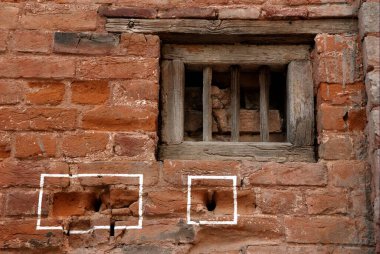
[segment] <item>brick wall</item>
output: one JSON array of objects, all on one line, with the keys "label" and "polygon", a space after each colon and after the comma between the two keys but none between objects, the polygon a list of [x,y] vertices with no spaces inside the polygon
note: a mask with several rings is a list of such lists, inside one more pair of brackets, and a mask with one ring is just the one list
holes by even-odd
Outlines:
[{"label": "brick wall", "polygon": [[[361,34],[318,34],[312,54],[316,104],[318,163],[284,163],[244,161],[157,161],[155,156],[158,140],[160,40],[158,36],[128,33],[106,34],[104,15],[146,18],[200,18],[218,17],[222,19],[320,19],[332,17],[357,17],[360,1],[344,0],[195,0],[189,1],[127,0],[61,1],[1,1],[0,9],[0,205],[0,252],[9,253],[190,253],[375,253],[375,223],[378,217],[379,190],[378,163],[379,154],[378,89],[379,83],[378,40],[379,30],[374,31],[371,15],[376,16],[377,3],[364,3],[361,8]],[[187,196],[187,175],[215,175],[237,175],[237,199],[239,216],[237,225],[187,225],[186,220]],[[229,220],[233,215],[230,181],[194,181],[192,188],[191,211],[194,218]],[[138,200],[139,184],[137,179],[108,177],[58,178],[45,178],[41,209],[41,226],[62,226],[66,231],[85,230],[95,226],[113,224],[114,230],[98,230],[85,234],[68,234],[58,230],[36,230],[40,177],[44,174],[143,174],[143,229],[119,230],[117,226],[132,226],[138,224]],[[214,212],[207,211],[211,201],[217,203]]]}]

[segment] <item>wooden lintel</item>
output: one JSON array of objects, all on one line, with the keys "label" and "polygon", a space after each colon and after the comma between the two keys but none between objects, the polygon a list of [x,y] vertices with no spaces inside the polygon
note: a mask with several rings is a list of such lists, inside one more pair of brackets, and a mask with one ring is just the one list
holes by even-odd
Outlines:
[{"label": "wooden lintel", "polygon": [[185,160],[189,159],[208,160],[249,160],[265,162],[269,161],[278,162],[315,162],[313,146],[297,147],[289,143],[247,142],[194,142],[186,141],[180,144],[170,145],[159,145],[159,159],[176,159]]},{"label": "wooden lintel", "polygon": [[109,32],[128,32],[154,34],[183,34],[206,35],[222,35],[226,36],[239,35],[315,35],[321,33],[337,34],[338,33],[353,33],[358,31],[358,23],[356,19],[347,19],[299,20],[289,21],[281,20],[273,21],[251,20],[213,20],[191,19],[138,19],[116,18],[107,18],[106,29]]}]

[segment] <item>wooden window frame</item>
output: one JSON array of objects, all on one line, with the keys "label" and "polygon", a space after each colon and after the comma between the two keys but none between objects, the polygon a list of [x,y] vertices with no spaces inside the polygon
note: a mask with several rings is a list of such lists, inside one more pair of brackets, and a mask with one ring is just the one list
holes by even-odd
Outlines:
[{"label": "wooden window frame", "polygon": [[[310,45],[278,45],[274,46],[266,45],[185,45],[166,44],[162,46],[161,77],[161,143],[159,147],[159,159],[173,159],[238,160],[273,161],[277,162],[296,161],[314,162],[314,98],[312,72],[310,57]],[[212,71],[210,66],[215,64],[225,64],[234,65],[238,64],[273,65],[287,65],[287,114],[286,118],[287,132],[287,142],[238,142],[239,128],[239,107],[238,96],[232,98],[232,117],[234,117],[231,133],[232,142],[211,141],[211,103],[209,103]],[[203,74],[203,141],[184,141],[184,101],[185,79],[185,64],[204,65]],[[260,70],[259,78],[261,98],[266,98],[268,90],[265,86],[268,75],[268,70]],[[261,119],[266,119],[265,110],[268,110],[268,101],[260,99],[260,108]],[[238,89],[238,71],[232,71],[231,90]],[[267,141],[269,132],[260,131],[261,140]],[[260,121],[261,130],[267,129],[268,121]]]}]

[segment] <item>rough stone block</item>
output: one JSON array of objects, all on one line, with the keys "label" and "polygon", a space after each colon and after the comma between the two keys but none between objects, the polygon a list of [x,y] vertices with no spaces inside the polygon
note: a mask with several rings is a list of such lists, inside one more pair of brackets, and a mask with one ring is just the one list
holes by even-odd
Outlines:
[{"label": "rough stone block", "polygon": [[379,28],[380,20],[379,16],[380,10],[380,6],[378,2],[367,2],[369,1],[362,3],[359,13],[359,29],[361,37],[365,36],[369,33],[376,33],[380,32],[380,26]]}]

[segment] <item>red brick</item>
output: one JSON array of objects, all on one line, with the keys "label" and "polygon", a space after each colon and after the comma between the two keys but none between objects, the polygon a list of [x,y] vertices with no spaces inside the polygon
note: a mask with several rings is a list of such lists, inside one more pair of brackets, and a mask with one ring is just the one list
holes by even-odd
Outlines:
[{"label": "red brick", "polygon": [[0,77],[18,78],[22,77],[27,78],[58,78],[73,77],[75,73],[75,63],[73,59],[63,57],[49,56],[8,56],[0,57],[0,66],[3,66],[0,70]]},{"label": "red brick", "polygon": [[329,184],[336,187],[361,188],[363,187],[368,179],[368,175],[369,173],[367,168],[365,162],[361,161],[344,161],[340,161],[332,162],[328,164],[329,178]]},{"label": "red brick", "polygon": [[299,186],[297,185],[323,186],[327,184],[327,171],[323,163],[305,163],[296,162],[292,163],[270,163],[264,164],[262,168],[252,173],[248,176],[249,184],[254,185],[291,185]]},{"label": "red brick", "polygon": [[100,104],[105,102],[108,100],[110,93],[110,89],[107,81],[74,81],[71,85],[71,89],[72,93],[71,97],[73,103],[80,104]]},{"label": "red brick", "polygon": [[96,197],[95,193],[87,192],[62,192],[54,194],[52,213],[53,216],[58,217],[75,216],[79,216],[84,215],[91,212],[95,210]]},{"label": "red brick", "polygon": [[145,100],[157,102],[159,98],[159,87],[157,83],[153,81],[147,80],[129,80],[127,81],[116,81],[112,83],[113,89],[113,103],[117,105],[126,105],[140,102]]},{"label": "red brick", "polygon": [[10,157],[11,151],[11,143],[10,136],[6,133],[0,132],[0,160]]},{"label": "red brick", "polygon": [[342,131],[346,130],[346,123],[345,119],[347,116],[345,115],[349,112],[348,111],[347,107],[337,106],[331,106],[327,104],[323,103],[322,105],[321,103],[318,113],[318,126],[319,131],[325,130],[329,130]]},{"label": "red brick", "polygon": [[308,9],[308,17],[313,18],[318,18],[335,17],[333,18],[340,17],[354,17],[358,14],[358,9],[356,5],[354,4],[348,5],[336,4],[332,4],[330,5],[326,5],[308,6],[307,11]]},{"label": "red brick", "polygon": [[[211,161],[173,160],[165,160],[163,170],[163,177],[165,181],[171,184],[179,186],[186,186],[188,179],[188,175],[218,175],[222,176],[227,175],[238,175],[239,162],[233,161]],[[229,181],[226,186],[232,186],[232,180],[230,185]],[[240,177],[238,176],[237,182],[240,183]]]},{"label": "red brick", "polygon": [[286,246],[281,246],[273,245],[263,246],[257,245],[259,246],[249,246],[246,253],[249,254],[274,254],[287,253],[286,248]]},{"label": "red brick", "polygon": [[152,35],[148,35],[133,33],[123,33],[121,36],[119,48],[114,53],[119,55],[120,54],[124,55],[125,54],[129,56],[137,56],[157,58],[160,56],[160,40],[158,36]]},{"label": "red brick", "polygon": [[97,10],[97,6],[89,4],[87,5],[59,4],[45,3],[27,3],[24,9],[24,13],[20,18],[20,23],[22,28],[28,29],[61,30],[79,31],[82,30],[96,30]]},{"label": "red brick", "polygon": [[107,149],[107,145],[109,141],[109,135],[104,133],[85,133],[83,134],[76,134],[66,135],[63,139],[62,147],[62,151],[65,156],[72,157],[83,157],[103,152]]},{"label": "red brick", "polygon": [[[82,163],[78,165],[78,173],[83,174],[96,173],[123,174],[144,174],[144,187],[153,185],[157,183],[158,177],[159,163],[155,162],[148,162],[126,161],[121,161],[119,162],[102,162],[86,163]],[[84,177],[79,179],[82,185],[96,186],[97,185],[122,184],[128,185],[130,183],[136,184],[136,178],[133,179],[124,177],[102,178],[89,178]]]},{"label": "red brick", "polygon": [[6,206],[5,215],[9,216],[22,215],[33,215],[37,214],[37,208],[39,191],[35,191],[25,190],[16,189],[9,192],[7,194],[5,206]]},{"label": "red brick", "polygon": [[157,130],[157,108],[153,107],[149,107],[145,106],[141,108],[126,106],[116,106],[110,107],[102,106],[86,112],[83,114],[82,127],[85,129],[99,130],[130,131],[152,131],[152,132]]},{"label": "red brick", "polygon": [[17,30],[11,36],[9,45],[9,49],[14,51],[23,52],[30,52],[47,53],[51,51],[52,43],[52,33],[39,31]]},{"label": "red brick", "polygon": [[124,189],[116,188],[111,188],[110,191],[110,203],[111,209],[120,208],[124,208],[128,207],[133,203],[137,202],[139,198],[139,193],[138,189],[133,189],[127,188],[129,189],[122,188]]},{"label": "red brick", "polygon": [[[29,162],[9,161],[0,162],[0,175],[2,176],[0,179],[0,187],[20,186],[31,187],[39,187],[40,183],[40,175],[43,173],[57,173],[68,174],[68,166],[66,163],[58,162]],[[50,185],[63,186],[67,186],[68,182],[61,179],[58,181],[48,181]]]},{"label": "red brick", "polygon": [[17,6],[17,5],[8,4],[4,3],[0,3],[0,29],[11,29],[16,28],[18,19],[19,9]]},{"label": "red brick", "polygon": [[121,18],[119,17],[132,18],[156,18],[157,14],[157,10],[153,8],[138,8],[134,7],[118,8],[112,8],[101,6],[98,11],[99,14],[106,17],[116,17]]},{"label": "red brick", "polygon": [[361,108],[359,109],[353,109],[348,112],[348,129],[351,131],[363,131],[365,128],[367,123],[367,119],[366,112],[365,108]]},{"label": "red brick", "polygon": [[0,109],[0,126],[5,130],[68,130],[73,129],[76,125],[77,110],[73,109],[47,108],[30,108],[22,110],[18,109],[2,108],[4,109]]},{"label": "red brick", "polygon": [[222,251],[231,250],[238,250],[245,246],[253,245],[251,243],[269,243],[273,244],[279,242],[279,239],[283,239],[284,235],[284,230],[283,223],[277,218],[273,216],[253,216],[249,218],[240,217],[237,225],[231,225],[225,226],[219,225],[218,227],[212,226],[202,226],[198,232],[197,232],[195,241],[197,242],[196,246],[191,250],[197,253],[213,253],[219,251],[223,253]]},{"label": "red brick", "polygon": [[[217,13],[216,9],[212,8],[204,8],[193,7],[189,8],[172,8],[158,11],[158,17],[161,18],[192,18],[211,19],[216,19],[217,17]],[[220,15],[220,10],[219,12],[219,18],[223,19]]]},{"label": "red brick", "polygon": [[0,52],[1,52],[5,51],[7,47],[8,35],[8,31],[4,30],[0,30]]},{"label": "red brick", "polygon": [[372,247],[365,247],[363,246],[359,247],[341,246],[336,246],[333,251],[332,253],[335,254],[357,254],[370,253],[374,253]]},{"label": "red brick", "polygon": [[344,86],[340,84],[329,84],[323,83],[319,85],[318,98],[318,104],[323,102],[327,102],[333,105],[357,105],[362,106],[365,98],[365,87],[363,83],[348,84]]},{"label": "red brick", "polygon": [[355,191],[352,191],[351,193],[352,207],[352,212],[354,216],[368,216],[369,210],[367,207],[369,207],[369,205],[371,202],[370,197],[367,197],[367,194],[365,189],[359,189]]},{"label": "red brick", "polygon": [[155,135],[133,134],[116,134],[114,141],[114,146],[113,148],[116,154],[120,156],[135,157],[147,160],[151,159],[151,160],[155,158],[156,144],[157,141]]},{"label": "red brick", "polygon": [[322,141],[319,147],[319,157],[328,160],[353,159],[355,158],[354,141],[352,137],[348,135],[343,135],[330,134],[322,136]]},{"label": "red brick", "polygon": [[14,248],[26,248],[19,251],[16,250],[16,252],[27,253],[27,250],[32,248],[39,249],[48,248],[54,252],[54,246],[62,246],[63,242],[63,236],[62,232],[58,231],[49,231],[45,230],[37,231],[36,228],[36,219],[29,219],[23,220],[19,219],[15,219],[10,221],[4,221],[0,222],[0,248],[9,248],[11,251],[13,247]]},{"label": "red brick", "polygon": [[358,243],[359,239],[356,231],[355,222],[351,218],[345,217],[326,216],[324,217],[294,217],[286,216],[284,222],[287,229],[287,234],[286,238],[288,242],[307,243],[328,243],[351,244]]},{"label": "red brick", "polygon": [[135,59],[123,57],[112,57],[94,58],[90,58],[83,58],[78,61],[76,71],[76,77],[82,79],[145,79],[149,78],[153,80],[156,80],[158,76],[158,59]]},{"label": "red brick", "polygon": [[307,17],[308,13],[307,9],[304,7],[287,7],[271,5],[267,5],[269,6],[264,6],[260,16],[263,18],[277,18],[284,19],[292,17],[303,18]]},{"label": "red brick", "polygon": [[16,134],[14,143],[15,151],[15,157],[20,158],[34,158],[51,157],[55,157],[57,152],[57,137],[53,135],[45,134],[32,134],[27,133],[23,134]]},{"label": "red brick", "polygon": [[320,254],[331,254],[330,249],[328,245],[319,245],[311,244],[305,245],[297,244],[289,245],[288,243],[287,252],[285,253],[290,254],[303,254],[307,253]]},{"label": "red brick", "polygon": [[258,208],[262,213],[267,214],[288,214],[301,213],[305,213],[305,205],[301,193],[293,191],[294,190],[288,191],[287,190],[283,191],[270,189],[261,189],[258,192],[257,204]]},{"label": "red brick", "polygon": [[41,105],[57,105],[61,103],[63,101],[65,92],[65,84],[58,82],[53,82],[55,81],[51,82],[33,82],[29,83],[29,88],[32,88],[31,92],[26,93],[26,103],[28,104]]},{"label": "red brick", "polygon": [[309,214],[343,214],[347,213],[349,201],[348,200],[348,196],[346,192],[342,191],[322,190],[324,191],[309,191],[307,195],[306,200],[307,205]]},{"label": "red brick", "polygon": [[0,80],[0,104],[3,105],[7,105],[16,104],[20,103],[23,100],[24,96],[24,90],[25,88],[23,82],[21,82],[17,80]]}]

